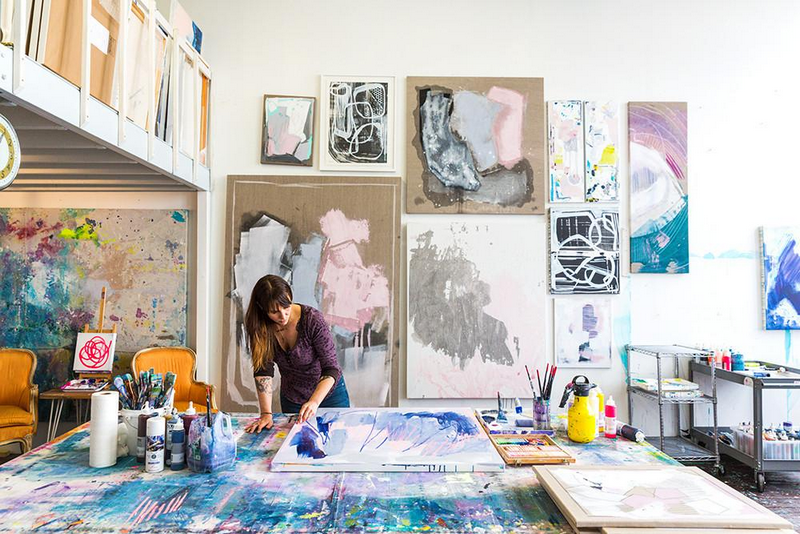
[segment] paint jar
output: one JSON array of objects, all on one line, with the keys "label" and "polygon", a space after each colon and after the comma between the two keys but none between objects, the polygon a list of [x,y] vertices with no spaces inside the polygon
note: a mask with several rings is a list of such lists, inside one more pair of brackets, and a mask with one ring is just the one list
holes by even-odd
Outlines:
[{"label": "paint jar", "polygon": [[533,403],[534,427],[537,430],[548,430],[551,428],[550,423],[550,408],[549,401],[540,397],[538,398],[534,398]]}]

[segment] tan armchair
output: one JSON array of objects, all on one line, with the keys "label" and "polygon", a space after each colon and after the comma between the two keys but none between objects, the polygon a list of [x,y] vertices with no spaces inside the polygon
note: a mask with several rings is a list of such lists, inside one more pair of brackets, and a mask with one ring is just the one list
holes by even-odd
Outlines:
[{"label": "tan armchair", "polygon": [[[196,355],[192,349],[185,347],[155,347],[141,350],[134,355],[131,365],[134,376],[138,381],[139,372],[148,370],[152,368],[156,373],[165,374],[169,372],[176,374],[174,406],[180,412],[186,411],[190,399],[198,412],[205,412],[207,384],[196,380]],[[211,384],[211,403],[212,411],[217,411],[214,386]]]},{"label": "tan armchair", "polygon": [[22,452],[26,454],[32,447],[32,441],[38,427],[38,386],[33,383],[33,378],[37,363],[36,355],[31,350],[3,348],[0,351],[0,385],[0,445],[19,444]]}]

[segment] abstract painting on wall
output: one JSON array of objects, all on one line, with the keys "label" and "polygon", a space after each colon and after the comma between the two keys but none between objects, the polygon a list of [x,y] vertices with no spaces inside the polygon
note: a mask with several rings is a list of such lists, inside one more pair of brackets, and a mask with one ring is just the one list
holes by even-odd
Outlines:
[{"label": "abstract painting on wall", "polygon": [[41,391],[65,383],[73,366],[77,334],[87,323],[96,327],[98,306],[102,287],[108,288],[105,324],[117,324],[116,350],[120,357],[150,346],[185,345],[187,340],[187,304],[188,212],[184,210],[141,210],[0,208],[0,264],[4,273],[0,279],[0,345],[32,349],[38,354],[39,361],[35,379]]},{"label": "abstract painting on wall", "polygon": [[491,78],[407,77],[408,133],[407,160],[407,212],[412,213],[494,213],[543,214],[545,197],[544,183],[545,165],[545,112],[543,96],[543,80],[539,78]]},{"label": "abstract painting on wall", "polygon": [[415,411],[399,408],[372,409],[322,409],[316,417],[301,425],[294,425],[272,461],[271,468],[276,471],[364,471],[387,472],[398,471],[453,472],[502,471],[506,465],[480,426],[472,409],[464,408],[443,409],[434,411]]},{"label": "abstract painting on wall", "polygon": [[265,274],[275,274],[284,277],[292,285],[294,301],[320,309],[331,329],[338,356],[354,406],[382,406],[396,402],[393,381],[397,340],[397,303],[400,226],[399,179],[395,178],[229,176],[226,246],[227,267],[225,277],[222,404],[228,411],[244,411],[257,404],[251,360],[244,333],[243,320],[254,284]]},{"label": "abstract painting on wall", "polygon": [[550,289],[552,294],[595,293],[619,293],[619,255],[619,216],[617,207],[567,210],[550,209]]},{"label": "abstract painting on wall", "polygon": [[550,202],[584,202],[585,192],[584,167],[584,144],[583,103],[578,100],[564,100],[548,102],[549,131]]},{"label": "abstract painting on wall", "polygon": [[303,97],[264,95],[264,116],[261,158],[261,163],[268,164],[283,164],[312,166],[313,147],[314,113],[315,101],[314,97]]},{"label": "abstract painting on wall", "polygon": [[585,160],[586,202],[618,201],[618,162],[619,124],[618,105],[614,102],[603,102],[585,101],[584,105],[585,141]]},{"label": "abstract painting on wall", "polygon": [[800,329],[800,227],[780,227],[774,228],[760,227],[761,246],[763,303],[764,313],[764,325],[767,330],[793,330]]},{"label": "abstract painting on wall", "polygon": [[407,395],[411,398],[489,398],[500,392],[505,396],[530,396],[523,366],[544,365],[545,355],[544,331],[545,317],[545,250],[543,221],[531,221],[523,224],[509,223],[480,224],[474,223],[411,223],[407,224],[408,262]]},{"label": "abstract painting on wall", "polygon": [[321,76],[320,148],[320,170],[344,170],[393,171],[395,167],[395,78],[390,77]]},{"label": "abstract painting on wall", "polygon": [[586,297],[564,298],[554,300],[554,330],[555,364],[567,368],[575,367],[606,368],[611,367],[612,333],[613,327],[611,311],[611,302],[608,298]]},{"label": "abstract painting on wall", "polygon": [[629,137],[631,188],[630,212],[631,224],[631,273],[689,273],[688,196],[687,104],[683,102],[630,102],[629,107]]}]

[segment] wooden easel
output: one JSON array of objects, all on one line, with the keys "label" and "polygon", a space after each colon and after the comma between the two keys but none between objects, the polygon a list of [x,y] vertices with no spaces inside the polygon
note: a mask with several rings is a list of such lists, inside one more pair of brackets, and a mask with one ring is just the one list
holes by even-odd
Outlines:
[{"label": "wooden easel", "polygon": [[[98,329],[91,329],[88,323],[84,325],[83,333],[117,333],[117,325],[113,324],[111,329],[103,329],[106,298],[106,287],[102,288],[99,306],[99,320]],[[85,372],[83,373],[78,373],[78,379],[85,379],[92,378],[97,379],[102,379],[111,382],[112,372]]]}]

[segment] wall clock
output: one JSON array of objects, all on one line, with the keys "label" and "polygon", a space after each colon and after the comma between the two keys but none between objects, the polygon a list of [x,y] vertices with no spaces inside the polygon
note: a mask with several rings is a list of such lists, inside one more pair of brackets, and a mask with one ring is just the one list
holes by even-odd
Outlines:
[{"label": "wall clock", "polygon": [[4,116],[0,115],[0,191],[11,185],[19,170],[21,160],[20,143],[14,128]]}]

